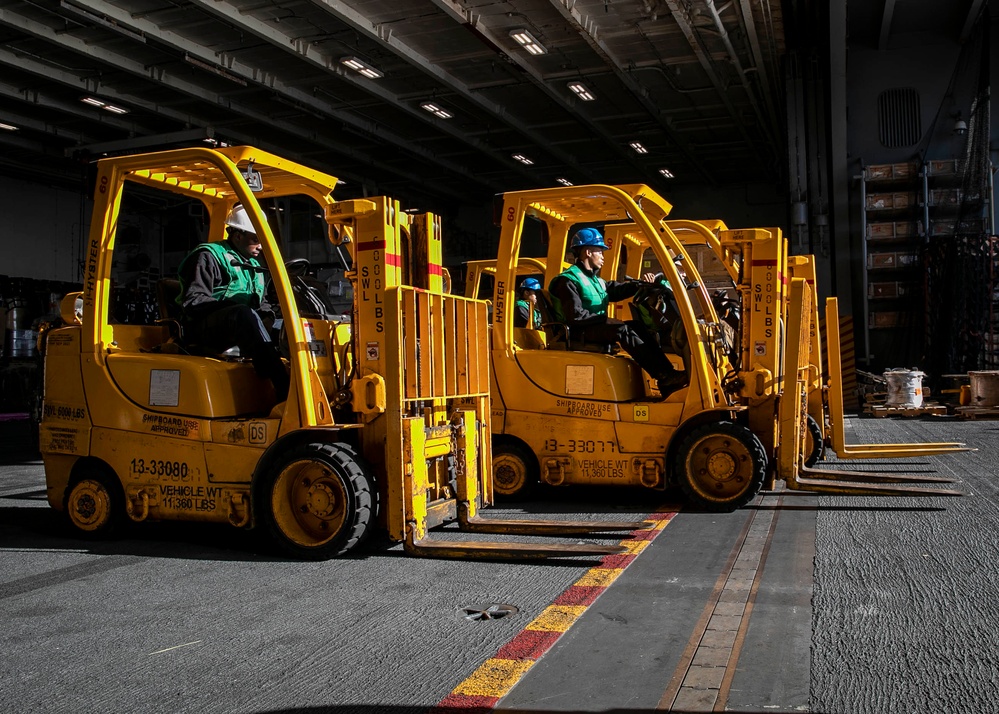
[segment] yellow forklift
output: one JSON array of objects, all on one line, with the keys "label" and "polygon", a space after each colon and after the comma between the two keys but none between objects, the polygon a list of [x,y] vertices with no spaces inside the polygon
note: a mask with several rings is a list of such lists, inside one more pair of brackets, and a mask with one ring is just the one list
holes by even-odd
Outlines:
[{"label": "yellow forklift", "polygon": [[[265,528],[281,548],[298,558],[323,559],[354,550],[377,525],[413,555],[495,558],[600,555],[622,551],[619,546],[435,540],[429,529],[453,521],[466,531],[537,535],[635,529],[643,523],[486,520],[479,511],[492,502],[486,302],[446,294],[441,260],[440,220],[432,214],[408,215],[389,197],[336,201],[331,196],[338,179],[251,147],[180,149],[98,161],[93,217],[87,245],[83,290],[63,299],[62,325],[45,333],[45,395],[40,433],[49,501],[82,536],[108,536],[124,519],[226,522],[238,528]],[[223,240],[225,216],[241,202],[259,238],[283,325],[281,340],[292,382],[288,400],[278,404],[270,382],[259,378],[248,359],[200,352],[185,342],[172,318],[176,303],[164,298],[157,324],[125,324],[111,313],[112,272],[122,199],[125,189],[190,201],[208,216],[208,241]],[[310,200],[325,222],[329,241],[350,251],[355,298],[350,320],[309,310],[300,287],[285,265],[261,201],[293,196]]]},{"label": "yellow forklift", "polygon": [[[676,368],[687,373],[687,385],[669,395],[659,394],[652,381],[627,355],[610,353],[601,346],[579,346],[548,316],[550,297],[542,288],[540,300],[546,332],[543,340],[526,338],[527,329],[513,327],[515,294],[525,222],[537,221],[547,248],[543,260],[546,286],[561,270],[573,229],[587,225],[611,226],[616,223],[635,223],[655,252],[671,285],[682,284],[672,258],[685,254],[681,245],[658,231],[672,205],[645,185],[596,185],[504,193],[498,197],[501,232],[495,276],[491,349],[493,374],[494,486],[505,495],[521,494],[534,483],[639,486],[661,489],[673,478],[694,505],[708,509],[732,509],[754,498],[764,481],[769,463],[762,445],[745,423],[745,408],[733,403],[723,382],[730,369],[705,292],[676,292],[688,356],[676,351],[666,352]],[[633,301],[653,309],[663,294],[650,283]]]},{"label": "yellow forklift", "polygon": [[[810,255],[789,255],[787,243],[779,228],[730,231],[721,220],[666,222],[701,267],[706,263],[716,266],[715,275],[727,274],[731,282],[727,287],[730,292],[739,293],[742,310],[758,305],[756,291],[766,281],[778,281],[777,291],[791,279],[799,277],[814,288],[816,281],[814,257]],[[828,373],[823,364],[823,349],[817,300],[813,302],[813,309],[809,325],[810,342],[809,353],[810,366],[807,402],[805,465],[812,466],[822,457],[825,443],[829,445],[840,459],[896,458],[954,453],[971,450],[959,442],[876,444],[846,444],[844,431],[846,413],[843,407],[842,366],[839,332],[838,301],[833,297],[826,302],[828,365]],[[752,336],[753,327],[748,323],[745,338],[758,350],[759,336]],[[779,263],[784,268],[774,270]]]},{"label": "yellow forklift", "polygon": [[[804,278],[789,280],[780,231],[733,232],[718,243],[724,250],[739,254],[753,270],[737,282],[752,288],[742,303],[751,306],[739,335],[738,360],[684,245],[665,220],[672,206],[645,185],[608,186],[594,185],[501,194],[501,237],[496,266],[492,342],[495,486],[502,495],[517,495],[535,483],[628,485],[662,489],[674,482],[695,507],[717,510],[735,509],[752,499],[764,483],[781,478],[792,488],[849,493],[954,495],[958,492],[889,487],[882,482],[940,479],[819,471],[804,465],[822,439],[807,429],[808,413],[790,413],[799,385],[806,396],[811,382],[812,288]],[[569,348],[556,327],[548,329],[544,340],[526,339],[523,328],[513,329],[513,299],[525,221],[539,221],[547,245],[545,285],[559,273],[546,266],[562,265],[569,237],[581,225],[601,225],[609,248],[603,271],[612,278],[623,272],[635,276],[656,266],[674,288],[667,296],[651,288],[642,288],[627,309],[639,304],[637,314],[657,314],[670,299],[676,313],[669,335],[661,335],[661,344],[674,365],[688,373],[688,385],[669,395],[658,394],[648,376],[626,355]],[[804,347],[791,353],[789,345],[801,340],[804,333]],[[864,481],[867,485],[842,485],[843,480]],[[807,303],[805,317],[792,318]],[[542,304],[551,301],[543,289]],[[676,264],[686,266],[686,278]]]}]

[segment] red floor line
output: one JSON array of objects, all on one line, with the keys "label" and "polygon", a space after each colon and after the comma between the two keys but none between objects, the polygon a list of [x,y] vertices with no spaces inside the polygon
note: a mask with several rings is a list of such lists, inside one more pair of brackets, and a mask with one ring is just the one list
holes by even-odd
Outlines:
[{"label": "red floor line", "polygon": [[[565,631],[534,630],[526,628],[504,645],[478,669],[433,708],[429,710],[429,714],[477,714],[491,711],[509,688],[519,680],[533,664],[549,650]],[[507,681],[505,687],[498,687],[496,692],[489,695],[461,693],[467,683],[475,681],[481,686],[481,677],[476,677],[490,666],[490,662],[524,662],[528,668],[517,674],[512,682]],[[589,586],[572,584],[552,601],[553,606],[584,607],[583,611],[595,602],[607,586]],[[633,531],[621,543],[651,541],[655,539],[677,512],[676,511],[651,513],[646,520],[655,521],[652,528]],[[583,580],[591,574],[609,569],[626,569],[638,555],[630,553],[606,556],[579,579]]]}]

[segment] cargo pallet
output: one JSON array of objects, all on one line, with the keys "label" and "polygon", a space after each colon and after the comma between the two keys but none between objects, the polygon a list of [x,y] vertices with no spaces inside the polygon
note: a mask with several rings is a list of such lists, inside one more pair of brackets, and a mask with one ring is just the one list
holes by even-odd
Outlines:
[{"label": "cargo pallet", "polygon": [[979,407],[965,406],[955,408],[955,413],[960,417],[964,419],[995,419],[999,418],[999,406],[989,407]]}]

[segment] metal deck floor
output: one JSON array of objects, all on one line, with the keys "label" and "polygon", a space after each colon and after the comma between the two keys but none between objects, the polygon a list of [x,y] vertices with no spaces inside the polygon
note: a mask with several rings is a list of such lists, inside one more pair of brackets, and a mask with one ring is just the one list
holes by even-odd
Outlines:
[{"label": "metal deck floor", "polygon": [[[999,600],[994,593],[999,559],[999,421],[850,419],[849,442],[964,440],[978,452],[885,462],[872,468],[930,468],[957,480],[965,498],[850,498],[776,492],[733,514],[679,513],[666,518],[630,562],[510,563],[458,562],[404,558],[399,547],[378,547],[356,557],[321,564],[283,560],[257,539],[224,526],[152,524],[135,527],[120,542],[88,543],[72,539],[43,499],[44,480],[39,462],[0,465],[0,710],[13,712],[112,711],[312,712],[416,714],[443,702],[465,707],[451,711],[504,711],[999,712]],[[497,509],[497,515],[618,520],[668,513],[672,504],[639,492],[565,492],[562,499]],[[511,603],[520,613],[502,619],[473,622],[461,617],[461,607]],[[591,592],[567,605],[567,593]]]}]

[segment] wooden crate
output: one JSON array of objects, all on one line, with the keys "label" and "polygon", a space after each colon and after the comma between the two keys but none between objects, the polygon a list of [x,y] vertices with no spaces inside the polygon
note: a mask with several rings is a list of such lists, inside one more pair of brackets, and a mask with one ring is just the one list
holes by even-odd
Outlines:
[{"label": "wooden crate", "polygon": [[891,299],[905,297],[913,293],[916,287],[915,283],[900,281],[878,281],[868,283],[868,297],[876,299]]},{"label": "wooden crate", "polygon": [[871,193],[866,196],[866,208],[870,211],[885,211],[903,209],[916,205],[916,192],[894,192],[892,193]]},{"label": "wooden crate", "polygon": [[929,191],[929,205],[935,207],[951,206],[952,207],[961,204],[963,194],[961,189],[955,188],[944,188],[942,189],[933,189]]},{"label": "wooden crate", "polygon": [[873,311],[869,313],[869,326],[873,329],[892,328],[898,326],[900,313],[897,311]]},{"label": "wooden crate", "polygon": [[902,162],[904,163],[882,164],[872,165],[865,167],[864,172],[865,180],[872,182],[881,181],[897,181],[914,179],[919,174],[919,165],[915,162]]},{"label": "wooden crate", "polygon": [[910,238],[918,235],[918,227],[915,222],[907,221],[900,221],[894,222],[891,221],[887,222],[873,222],[867,224],[867,237],[869,242],[886,241],[900,239]]},{"label": "wooden crate", "polygon": [[867,262],[869,270],[905,268],[915,266],[919,264],[919,257],[918,253],[911,251],[882,251],[869,253]]},{"label": "wooden crate", "polygon": [[958,159],[948,159],[946,160],[935,160],[927,163],[927,175],[933,177],[950,177],[958,175],[960,166]]}]

